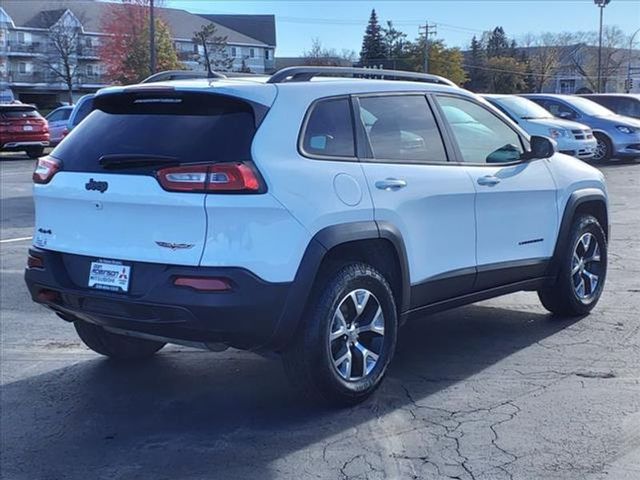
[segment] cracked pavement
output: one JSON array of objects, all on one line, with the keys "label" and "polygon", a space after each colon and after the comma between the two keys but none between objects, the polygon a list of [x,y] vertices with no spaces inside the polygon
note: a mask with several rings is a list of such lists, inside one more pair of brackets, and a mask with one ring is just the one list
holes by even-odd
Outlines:
[{"label": "cracked pavement", "polygon": [[[334,410],[305,403],[288,387],[280,363],[249,353],[232,350],[216,354],[171,345],[149,362],[136,365],[113,364],[84,348],[70,325],[30,302],[21,277],[29,242],[1,243],[0,478],[9,480],[112,479],[194,480],[199,479],[488,479],[640,479],[640,206],[640,163],[604,165],[611,197],[612,236],[607,287],[594,313],[580,320],[551,318],[541,306],[535,293],[520,293],[438,314],[409,324],[401,330],[396,357],[382,387],[370,400],[352,409]],[[33,223],[30,184],[31,161],[13,158],[0,164],[0,191],[2,198],[2,239],[30,236]]]}]

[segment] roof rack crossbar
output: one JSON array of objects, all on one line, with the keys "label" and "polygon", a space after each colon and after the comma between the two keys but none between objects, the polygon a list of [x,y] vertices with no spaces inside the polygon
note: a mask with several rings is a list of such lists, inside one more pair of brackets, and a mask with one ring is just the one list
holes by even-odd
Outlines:
[{"label": "roof rack crossbar", "polygon": [[458,87],[455,83],[443,77],[435,75],[423,73],[394,70],[372,68],[354,67],[304,66],[295,66],[281,69],[274,73],[267,82],[272,84],[292,82],[303,82],[308,81],[317,76],[328,76],[333,77],[346,76],[402,80],[408,80],[431,83],[441,84],[449,86]]}]

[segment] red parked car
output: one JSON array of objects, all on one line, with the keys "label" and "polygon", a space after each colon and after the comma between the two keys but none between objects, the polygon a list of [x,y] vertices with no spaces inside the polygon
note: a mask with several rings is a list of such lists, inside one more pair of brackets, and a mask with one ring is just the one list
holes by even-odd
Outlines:
[{"label": "red parked car", "polygon": [[43,155],[45,147],[49,146],[49,134],[48,123],[40,114],[34,106],[22,104],[8,104],[4,105],[0,105],[0,151],[25,151],[30,158],[37,158]]}]

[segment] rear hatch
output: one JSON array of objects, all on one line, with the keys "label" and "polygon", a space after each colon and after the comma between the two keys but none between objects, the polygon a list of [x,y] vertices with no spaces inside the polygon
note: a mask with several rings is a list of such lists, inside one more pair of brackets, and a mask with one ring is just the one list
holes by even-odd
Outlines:
[{"label": "rear hatch", "polygon": [[[41,248],[111,261],[138,261],[190,266],[198,265],[203,251],[208,219],[205,208],[207,190],[203,188],[201,171],[208,172],[216,166],[234,166],[250,161],[251,145],[258,121],[266,107],[232,97],[204,92],[183,92],[167,89],[125,91],[100,95],[95,98],[93,112],[63,140],[50,156],[41,160],[34,174],[35,185],[34,190],[36,213],[34,244]],[[217,175],[221,185],[226,177]]]},{"label": "rear hatch", "polygon": [[48,140],[48,128],[46,120],[40,115],[36,108],[28,105],[22,106],[12,106],[0,106],[0,144],[14,142],[37,141],[44,141]]}]

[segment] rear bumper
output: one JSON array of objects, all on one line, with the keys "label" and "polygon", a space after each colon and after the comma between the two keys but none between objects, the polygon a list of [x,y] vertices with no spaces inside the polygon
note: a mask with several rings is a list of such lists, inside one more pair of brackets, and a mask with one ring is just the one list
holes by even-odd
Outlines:
[{"label": "rear bumper", "polygon": [[[183,341],[224,343],[241,349],[269,349],[281,340],[276,333],[287,299],[291,284],[265,282],[245,269],[226,267],[187,267],[138,262],[125,263],[132,266],[129,294],[116,293],[88,288],[87,283],[90,265],[96,258],[32,248],[29,254],[43,259],[44,269],[26,268],[25,279],[32,299],[58,313],[67,320],[79,319],[105,326]],[[231,290],[222,292],[205,292],[173,285],[177,276],[222,277],[229,280],[232,286]]]},{"label": "rear bumper", "polygon": [[40,141],[10,141],[3,144],[2,147],[4,149],[16,149],[32,147],[45,147],[49,146],[49,140],[44,140]]}]

